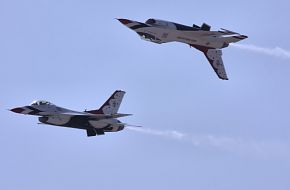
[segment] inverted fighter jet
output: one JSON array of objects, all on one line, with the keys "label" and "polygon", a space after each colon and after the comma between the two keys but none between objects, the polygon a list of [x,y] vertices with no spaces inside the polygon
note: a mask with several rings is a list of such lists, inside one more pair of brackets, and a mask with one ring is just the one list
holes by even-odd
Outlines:
[{"label": "inverted fighter jet", "polygon": [[41,101],[34,101],[28,106],[12,108],[14,109],[9,110],[16,113],[39,116],[39,120],[40,124],[45,124],[59,126],[64,127],[81,129],[86,130],[88,136],[104,135],[105,132],[116,132],[124,129],[127,124],[123,123],[115,118],[124,117],[132,114],[125,114],[117,113],[125,93],[126,92],[117,90],[111,96],[99,109],[80,112],[71,110],[57,106],[47,101],[39,100]]},{"label": "inverted fighter jet", "polygon": [[224,29],[217,31],[210,31],[211,26],[204,23],[200,26],[194,25],[192,27],[172,22],[162,20],[154,19],[149,19],[144,23],[139,22],[126,19],[118,19],[121,23],[133,30],[141,37],[141,39],[147,40],[158,44],[176,41],[188,44],[191,47],[193,47],[204,53],[207,59],[216,73],[220,79],[228,80],[228,78],[223,64],[222,55],[222,48],[228,47],[230,43],[237,42],[247,38],[247,36],[228,30]]}]

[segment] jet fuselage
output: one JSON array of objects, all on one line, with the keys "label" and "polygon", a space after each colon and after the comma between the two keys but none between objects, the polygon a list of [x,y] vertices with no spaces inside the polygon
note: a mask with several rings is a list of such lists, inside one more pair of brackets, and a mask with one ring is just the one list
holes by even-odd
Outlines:
[{"label": "jet fuselage", "polygon": [[47,101],[42,100],[33,102],[28,106],[18,107],[11,109],[12,112],[29,115],[34,115],[40,117],[38,119],[40,123],[57,126],[73,128],[88,130],[87,131],[88,136],[92,136],[104,134],[104,132],[114,132],[119,131],[124,129],[125,125],[115,118],[131,115],[132,114],[118,114],[117,112],[121,103],[123,97],[125,93],[124,91],[115,91],[112,95],[103,105],[100,109],[81,112],[72,110],[57,106]]},{"label": "jet fuselage", "polygon": [[228,47],[230,43],[237,42],[248,37],[235,32],[224,29],[217,31],[210,31],[210,26],[204,23],[203,23],[201,27],[194,25],[192,27],[172,22],[156,19],[149,19],[144,23],[130,20],[126,19],[118,19],[121,23],[137,33],[142,39],[159,44],[171,42],[179,42],[187,44],[191,47],[193,47],[204,53],[207,59],[216,73],[220,79],[228,80],[222,58],[222,48]]}]

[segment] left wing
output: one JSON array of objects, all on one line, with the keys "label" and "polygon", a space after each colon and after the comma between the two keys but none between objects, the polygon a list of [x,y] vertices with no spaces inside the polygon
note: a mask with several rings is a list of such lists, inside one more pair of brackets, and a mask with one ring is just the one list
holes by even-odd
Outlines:
[{"label": "left wing", "polygon": [[218,49],[207,48],[207,47],[196,45],[189,45],[195,48],[204,53],[207,59],[216,73],[220,79],[224,80],[228,80],[228,79],[223,62],[222,57],[222,50]]}]

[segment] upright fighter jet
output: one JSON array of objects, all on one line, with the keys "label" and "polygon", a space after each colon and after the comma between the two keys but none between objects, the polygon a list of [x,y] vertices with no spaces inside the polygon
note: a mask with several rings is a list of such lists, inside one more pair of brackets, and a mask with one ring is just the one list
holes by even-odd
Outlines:
[{"label": "upright fighter jet", "polygon": [[57,106],[47,101],[42,100],[33,102],[28,106],[12,108],[14,109],[9,110],[16,113],[39,116],[39,122],[46,124],[64,127],[74,128],[86,130],[88,136],[104,135],[105,132],[116,132],[124,129],[127,124],[123,123],[116,119],[117,118],[132,115],[130,114],[125,114],[117,113],[125,93],[124,91],[116,90],[111,96],[99,109],[86,111],[82,112],[76,111],[71,110]]},{"label": "upright fighter jet", "polygon": [[217,31],[210,31],[210,26],[204,23],[200,26],[194,25],[192,27],[172,22],[150,18],[144,23],[139,22],[126,19],[118,19],[121,23],[133,30],[143,39],[159,44],[164,43],[176,41],[188,44],[191,47],[193,47],[203,52],[214,70],[220,79],[228,80],[228,78],[223,64],[222,55],[222,48],[228,47],[230,43],[237,42],[247,38],[247,36],[231,31],[224,29]]}]

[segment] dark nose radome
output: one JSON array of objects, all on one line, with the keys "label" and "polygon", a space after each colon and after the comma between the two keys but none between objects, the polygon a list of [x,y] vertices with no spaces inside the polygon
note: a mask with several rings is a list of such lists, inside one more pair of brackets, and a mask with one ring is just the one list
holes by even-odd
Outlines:
[{"label": "dark nose radome", "polygon": [[119,20],[122,24],[126,25],[130,23],[132,23],[132,21],[127,19],[116,19]]},{"label": "dark nose radome", "polygon": [[17,113],[21,113],[25,110],[23,108],[17,107],[18,108],[14,108],[9,111],[11,111]]}]

